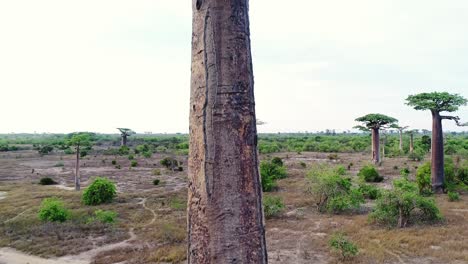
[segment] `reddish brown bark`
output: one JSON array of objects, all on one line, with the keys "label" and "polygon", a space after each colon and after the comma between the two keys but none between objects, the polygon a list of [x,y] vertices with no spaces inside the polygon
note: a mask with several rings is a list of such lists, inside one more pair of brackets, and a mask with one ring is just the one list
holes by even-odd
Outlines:
[{"label": "reddish brown bark", "polygon": [[256,120],[253,87],[253,77],[248,14],[248,0],[193,0],[192,71],[190,108],[190,148],[188,170],[189,179],[188,210],[188,263],[267,263],[264,223],[262,208],[261,185],[258,168]]},{"label": "reddish brown bark", "polygon": [[444,155],[443,142],[442,119],[439,112],[435,111],[432,111],[432,129],[431,152],[431,169],[432,187],[434,192],[439,193],[443,191],[444,177]]},{"label": "reddish brown bark", "polygon": [[75,176],[75,190],[78,191],[80,190],[80,182],[79,167],[80,149],[80,148],[79,144],[76,148],[76,159]]},{"label": "reddish brown bark", "polygon": [[372,137],[372,161],[374,164],[378,164],[380,161],[380,145],[379,128],[373,128],[371,129]]}]

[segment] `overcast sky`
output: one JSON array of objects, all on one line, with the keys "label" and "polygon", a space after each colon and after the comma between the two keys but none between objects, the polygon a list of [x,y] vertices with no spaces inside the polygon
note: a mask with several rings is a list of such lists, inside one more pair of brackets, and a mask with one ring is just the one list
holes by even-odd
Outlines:
[{"label": "overcast sky", "polygon": [[[260,132],[313,131],[328,129],[350,130],[355,124],[354,119],[368,113],[383,113],[399,119],[401,124],[421,129],[431,129],[430,113],[413,110],[403,103],[407,95],[422,92],[447,91],[468,97],[468,0],[356,0],[352,1],[338,0],[319,1],[301,0],[282,1],[274,0],[251,0],[250,9],[257,117],[268,123],[258,128]],[[0,133],[19,132],[68,132],[77,131],[116,132],[115,127],[128,127],[140,132],[188,132],[189,96],[190,84],[191,0],[126,0],[54,0],[0,0]],[[468,106],[456,112],[467,122]],[[461,130],[447,120],[443,125],[446,130]]]}]

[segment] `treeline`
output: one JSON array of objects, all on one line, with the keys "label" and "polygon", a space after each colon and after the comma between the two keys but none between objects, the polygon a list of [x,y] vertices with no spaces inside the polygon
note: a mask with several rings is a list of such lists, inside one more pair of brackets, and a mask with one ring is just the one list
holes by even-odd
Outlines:
[{"label": "treeline", "polygon": [[[282,152],[319,152],[334,153],[365,152],[371,150],[371,139],[370,134],[366,133],[321,134],[301,133],[294,134],[260,134],[258,144],[259,152],[263,154]],[[39,149],[45,146],[51,146],[56,149],[63,149],[67,142],[73,134],[2,134],[0,138],[0,151],[14,151],[24,149]],[[385,149],[385,157],[408,155],[413,159],[420,159],[430,151],[431,145],[431,137],[426,133],[419,133],[414,135],[414,151],[410,154],[410,136],[405,134],[403,138],[403,150],[399,149],[399,135],[390,133],[381,136],[381,147]],[[129,147],[150,148],[155,152],[178,151],[185,154],[188,150],[189,144],[189,138],[187,134],[174,134],[142,135],[138,134],[130,138],[128,142]],[[445,133],[444,148],[445,154],[452,155],[459,155],[468,157],[468,132],[456,133]],[[111,147],[120,145],[120,134],[107,134],[89,133],[94,146]]]}]

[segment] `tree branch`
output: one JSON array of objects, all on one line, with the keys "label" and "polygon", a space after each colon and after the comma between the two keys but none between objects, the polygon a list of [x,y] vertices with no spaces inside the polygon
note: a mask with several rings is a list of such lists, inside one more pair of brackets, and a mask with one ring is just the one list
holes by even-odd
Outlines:
[{"label": "tree branch", "polygon": [[440,118],[443,119],[451,120],[456,121],[454,122],[458,125],[456,126],[466,126],[468,125],[468,121],[467,123],[460,123],[460,118],[457,116],[442,116],[441,114]]}]

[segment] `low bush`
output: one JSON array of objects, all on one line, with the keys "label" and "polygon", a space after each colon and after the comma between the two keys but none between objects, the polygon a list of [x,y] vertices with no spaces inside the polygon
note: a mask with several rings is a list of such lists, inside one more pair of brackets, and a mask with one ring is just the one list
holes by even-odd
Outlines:
[{"label": "low bush", "polygon": [[94,215],[95,219],[103,223],[114,223],[116,220],[118,214],[117,213],[113,211],[97,210],[94,213]]},{"label": "low bush", "polygon": [[260,164],[260,171],[262,182],[262,187],[263,191],[267,192],[271,191],[275,189],[277,185],[276,180],[285,178],[287,176],[286,172],[286,168],[283,166],[278,166],[279,162],[274,163],[271,161],[262,161]]},{"label": "low bush", "polygon": [[299,165],[303,168],[306,168],[307,166],[307,164],[306,163],[301,161],[300,163],[299,161]]},{"label": "low bush", "polygon": [[164,157],[160,162],[160,164],[168,169],[173,169],[173,170],[178,168],[179,166],[179,162],[176,160],[170,157]]},{"label": "low bush", "polygon": [[357,255],[359,251],[357,246],[347,238],[344,234],[340,233],[336,233],[331,236],[331,237],[329,241],[329,245],[331,249],[332,252],[339,254],[341,259],[344,260],[348,260],[353,257]]},{"label": "low bush", "polygon": [[374,200],[378,198],[381,194],[381,192],[379,188],[373,185],[363,183],[359,185],[359,190],[362,194],[364,198]]},{"label": "low bush", "polygon": [[366,166],[362,167],[358,174],[358,176],[362,178],[365,182],[379,182],[383,181],[383,177],[381,177],[376,169],[373,165],[364,165]]},{"label": "low bush", "polygon": [[146,158],[151,158],[153,153],[150,151],[146,151],[142,153],[143,157]]},{"label": "low bush", "polygon": [[272,158],[271,162],[276,165],[281,167],[282,166],[284,165],[282,159],[278,157],[273,157],[275,158]]},{"label": "low bush", "polygon": [[406,178],[408,177],[410,173],[410,169],[407,167],[404,168],[400,170],[400,174],[401,176]]},{"label": "low bush", "polygon": [[160,184],[160,180],[158,179],[154,179],[153,181],[153,185],[157,185],[156,186]]},{"label": "low bush", "polygon": [[359,209],[360,205],[364,202],[363,195],[358,189],[352,189],[351,179],[342,176],[338,174],[336,168],[322,165],[317,165],[308,173],[307,177],[309,182],[308,191],[313,197],[318,209],[320,212],[339,213],[352,210]]},{"label": "low bush", "polygon": [[42,185],[54,185],[58,183],[56,182],[52,179],[53,178],[48,177],[44,177],[40,179],[39,184]]},{"label": "low bush", "polygon": [[98,177],[84,190],[82,198],[84,204],[89,205],[97,205],[110,202],[115,198],[116,194],[116,187],[114,183],[109,180],[105,178]]},{"label": "low bush", "polygon": [[135,159],[134,158],[134,155],[130,155],[132,154],[128,155],[128,159],[131,160]]},{"label": "low bush", "polygon": [[415,183],[410,182],[404,178],[395,184],[393,190],[384,191],[381,197],[377,198],[376,206],[373,211],[369,216],[370,222],[392,226],[396,226],[402,228],[406,227],[410,223],[430,223],[438,221],[442,219],[441,214],[436,204],[434,199],[421,196]]},{"label": "low bush", "polygon": [[132,160],[131,163],[131,167],[137,167],[138,166],[138,162],[136,160]]},{"label": "low bush", "polygon": [[161,175],[161,170],[159,169],[154,169],[153,171],[152,169],[152,174],[156,176],[157,176]]},{"label": "low bush", "polygon": [[280,215],[284,208],[285,207],[281,197],[273,196],[267,196],[266,194],[263,198],[263,202],[264,212],[266,218],[271,218]]},{"label": "low bush", "polygon": [[112,165],[116,165],[117,163],[117,161],[116,160],[112,160],[111,163]]},{"label": "low bush", "polygon": [[121,146],[118,150],[118,154],[123,156],[125,155],[129,155],[130,151],[130,149],[126,146]]},{"label": "low bush", "polygon": [[41,203],[38,215],[39,219],[43,221],[56,222],[65,222],[68,218],[69,220],[70,215],[69,211],[65,208],[64,203],[59,199],[54,197],[52,198],[45,198]]},{"label": "low bush", "polygon": [[431,166],[430,162],[426,162],[417,169],[416,174],[416,182],[419,189],[419,193],[422,195],[430,195],[434,192],[432,192],[431,171]]},{"label": "low bush", "polygon": [[454,192],[450,191],[446,194],[448,195],[448,200],[452,202],[455,201],[459,201],[460,199],[459,193],[458,192]]},{"label": "low bush", "polygon": [[334,153],[335,154],[330,154],[326,157],[330,160],[338,160],[339,158],[338,154]]}]

